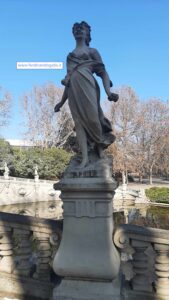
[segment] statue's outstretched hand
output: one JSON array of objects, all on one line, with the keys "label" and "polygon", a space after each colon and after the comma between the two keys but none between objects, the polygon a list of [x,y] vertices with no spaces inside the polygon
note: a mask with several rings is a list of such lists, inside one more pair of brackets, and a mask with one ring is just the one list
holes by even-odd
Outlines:
[{"label": "statue's outstretched hand", "polygon": [[54,112],[59,112],[61,107],[62,107],[62,105],[60,101],[59,104],[58,102],[54,108]]},{"label": "statue's outstretched hand", "polygon": [[111,93],[108,97],[108,100],[111,101],[117,102],[119,98],[119,95],[115,93]]}]

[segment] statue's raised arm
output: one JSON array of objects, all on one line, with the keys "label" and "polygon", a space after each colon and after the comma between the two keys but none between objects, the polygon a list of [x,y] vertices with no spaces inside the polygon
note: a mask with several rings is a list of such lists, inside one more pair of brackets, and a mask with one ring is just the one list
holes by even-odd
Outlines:
[{"label": "statue's raised arm", "polygon": [[75,23],[72,30],[76,41],[76,47],[67,57],[67,76],[61,81],[65,86],[65,90],[61,102],[55,106],[55,111],[59,111],[61,107],[65,102],[68,99],[70,109],[75,125],[76,134],[82,155],[82,161],[79,167],[84,168],[89,162],[88,147],[93,148],[93,150],[98,156],[98,158],[102,158],[104,149],[114,142],[115,137],[112,133],[111,123],[109,121],[104,115],[100,105],[100,91],[98,83],[93,75],[94,73],[98,76],[101,77],[105,91],[110,101],[118,101],[118,95],[111,92],[112,81],[111,82],[99,52],[96,49],[88,47],[91,40],[90,32],[92,28],[85,22],[80,23]]}]

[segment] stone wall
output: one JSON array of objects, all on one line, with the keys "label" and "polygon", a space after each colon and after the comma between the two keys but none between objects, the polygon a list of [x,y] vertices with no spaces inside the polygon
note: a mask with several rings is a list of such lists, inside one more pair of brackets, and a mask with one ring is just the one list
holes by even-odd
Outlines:
[{"label": "stone wall", "polygon": [[28,295],[38,297],[42,299],[48,299],[51,295],[54,283],[57,279],[52,270],[51,263],[59,245],[62,231],[62,221],[58,221],[42,219],[0,212],[0,217],[0,291],[6,294]]},{"label": "stone wall", "polygon": [[52,181],[44,180],[40,180],[36,181],[32,179],[25,179],[21,178],[9,177],[9,179],[5,179],[1,175],[0,180],[0,205],[5,205],[19,203],[25,203],[41,201],[48,201],[57,200],[59,199],[60,191],[58,191],[54,190],[53,186],[54,182]]}]

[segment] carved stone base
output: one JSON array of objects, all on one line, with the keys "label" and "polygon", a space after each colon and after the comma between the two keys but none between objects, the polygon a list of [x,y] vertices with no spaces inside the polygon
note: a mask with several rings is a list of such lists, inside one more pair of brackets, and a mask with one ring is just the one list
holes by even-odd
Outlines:
[{"label": "carved stone base", "polygon": [[75,167],[73,161],[73,166],[70,165],[65,173],[63,179],[59,182],[59,187],[61,191],[61,197],[63,201],[64,211],[64,220],[62,240],[59,249],[56,254],[53,266],[55,273],[61,276],[78,279],[80,278],[94,280],[107,280],[112,281],[118,274],[120,262],[119,255],[112,241],[113,228],[112,215],[112,200],[116,186],[116,183],[112,177],[111,170],[111,165],[108,165],[109,161],[103,159],[87,167],[80,171]]},{"label": "carved stone base", "polygon": [[63,233],[61,243],[54,260],[53,267],[56,274],[66,278],[59,287],[55,289],[53,299],[62,300],[107,300],[112,299],[113,291],[112,280],[118,277],[120,261],[119,255],[112,241],[113,227],[112,216],[112,200],[116,186],[116,182],[112,177],[112,162],[107,158],[94,161],[87,167],[82,169],[78,169],[78,164],[76,160],[71,163],[60,182],[55,188],[61,190],[61,197],[63,201],[64,216]]},{"label": "carved stone base", "polygon": [[113,300],[120,300],[122,299],[120,295],[120,288],[118,284],[118,281],[116,279],[113,283],[111,282],[101,282],[91,281],[69,280],[65,280],[67,279],[63,280],[60,286],[54,289],[53,296],[52,300]]}]

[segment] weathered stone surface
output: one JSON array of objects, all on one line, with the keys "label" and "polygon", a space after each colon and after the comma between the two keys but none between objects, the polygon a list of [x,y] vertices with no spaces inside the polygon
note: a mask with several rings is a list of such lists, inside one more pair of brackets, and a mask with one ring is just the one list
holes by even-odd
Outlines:
[{"label": "weathered stone surface", "polygon": [[[112,212],[108,218],[97,214],[97,210],[93,213],[88,214],[88,211],[81,206],[78,213],[71,217],[66,215],[64,219],[64,227],[65,237],[63,236],[60,247],[56,255],[54,263],[54,271],[62,276],[79,277],[105,279],[113,279],[114,275],[112,274],[117,274],[119,266],[118,263],[119,259],[118,254],[114,248],[112,241],[112,233],[113,229],[112,220]],[[78,199],[75,200],[80,203],[81,203],[84,195],[87,197],[95,202],[95,191],[97,194],[98,183],[94,184],[93,181],[93,191],[89,191],[87,196],[88,185],[82,178],[79,184],[79,190],[77,194]],[[105,191],[109,186],[102,184],[102,193],[100,190],[100,195],[104,201],[104,205],[108,205],[106,211],[113,209],[109,205],[110,200],[106,198],[107,193]],[[64,187],[63,189],[64,204],[67,200],[67,196],[71,196],[71,191],[64,193]],[[73,199],[75,199],[75,194],[72,186]],[[91,179],[88,179],[91,189]],[[104,265],[100,264],[100,261],[104,261]],[[78,181],[75,178],[76,186]]]},{"label": "weathered stone surface", "polygon": [[49,242],[45,242],[47,243],[43,242],[42,244],[42,242],[38,244],[38,250],[41,250],[39,251],[43,250],[47,251],[45,250],[50,250],[51,248]]},{"label": "weathered stone surface", "polygon": [[22,239],[19,244],[20,248],[25,248],[29,247],[30,249],[30,244],[31,244],[29,240],[23,239]]},{"label": "weathered stone surface", "polygon": [[6,256],[4,256],[0,261],[0,265],[5,264],[13,264],[13,257],[9,256],[4,257]]},{"label": "weathered stone surface", "polygon": [[123,289],[123,293],[122,291],[123,298],[121,299],[130,300],[167,300],[167,299],[159,297],[153,293],[149,292],[141,291],[133,291],[130,286],[124,286]]},{"label": "weathered stone surface", "polygon": [[120,299],[119,288],[114,290],[111,281],[117,277],[119,270],[119,264],[120,262],[119,255],[112,241],[113,228],[112,215],[112,200],[116,184],[111,174],[111,167],[105,159],[89,164],[89,166],[79,170],[70,165],[60,183],[61,195],[64,206],[64,222],[62,240],[54,260],[53,267],[56,274],[65,277],[60,286],[55,289],[53,295],[53,300],[83,300],[105,300]]},{"label": "weathered stone surface", "polygon": [[30,253],[26,254],[22,254],[18,255],[16,253],[15,258],[17,261],[21,260],[25,260],[30,258]]},{"label": "weathered stone surface", "polygon": [[12,237],[4,234],[5,235],[0,236],[0,244],[12,244],[13,240]]},{"label": "weathered stone surface", "polygon": [[154,248],[156,252],[155,269],[156,278],[155,283],[156,291],[157,295],[162,295],[166,297],[169,296],[169,245],[161,244],[156,244],[155,243]]},{"label": "weathered stone surface", "polygon": [[53,188],[53,182],[48,180],[40,180],[38,183],[33,180],[21,178],[15,178],[15,180],[9,180],[7,181],[1,178],[0,179],[0,188],[1,188],[3,184],[4,188],[0,190],[0,205],[6,205],[20,203],[30,203],[38,201],[36,200],[43,201],[58,200],[59,203],[59,199],[60,191],[55,191]]},{"label": "weathered stone surface", "polygon": [[9,273],[9,274],[13,272],[14,267],[11,265],[4,264],[2,267],[0,264],[0,271],[4,272]]},{"label": "weathered stone surface", "polygon": [[41,272],[42,271],[49,270],[50,266],[49,263],[41,263],[41,264],[37,266],[37,272],[40,271]]},{"label": "weathered stone surface", "polygon": [[[51,285],[49,289],[51,267],[48,262],[51,260],[51,251],[47,250],[54,247],[50,243],[49,236],[56,233],[58,229],[61,231],[62,225],[57,226],[58,222],[59,221],[35,219],[27,216],[19,215],[14,215],[6,213],[0,213],[0,222],[4,224],[9,224],[12,226],[7,226],[5,232],[4,227],[6,226],[1,226],[0,241],[0,249],[3,248],[0,252],[0,291],[7,293],[11,289],[12,293],[18,292],[22,294],[25,293],[30,296],[30,300],[32,300],[35,294],[42,299],[49,299],[50,297]],[[6,284],[1,285],[3,280],[8,273],[11,277],[5,280]],[[37,277],[33,275],[37,264]],[[38,235],[34,244],[33,238]],[[42,249],[38,251],[38,243]],[[38,283],[41,289],[37,290]],[[8,246],[13,249],[8,250]],[[30,276],[32,277],[30,282]],[[24,282],[22,285],[21,281]]]},{"label": "weathered stone surface", "polygon": [[11,231],[11,227],[9,226],[4,225],[0,225],[0,234],[6,233]]},{"label": "weathered stone surface", "polygon": [[47,258],[39,258],[37,259],[37,263],[39,264],[43,263],[41,264],[45,263],[49,263],[50,258],[49,257]]},{"label": "weathered stone surface", "polygon": [[17,269],[20,270],[30,269],[31,266],[28,260],[21,260],[17,266]]},{"label": "weathered stone surface", "polygon": [[29,236],[30,235],[30,231],[29,230],[19,229],[15,228],[14,231],[13,235],[14,233],[14,235],[25,236]]},{"label": "weathered stone surface", "polygon": [[2,250],[1,252],[0,250],[0,255],[5,256],[11,256],[13,254],[13,250]]},{"label": "weathered stone surface", "polygon": [[138,235],[140,241],[151,242],[155,244],[160,244],[169,245],[168,232],[168,230],[159,229],[155,228],[150,228],[134,225],[126,224],[125,224],[118,226],[118,227],[116,231],[118,232],[119,230],[125,234],[129,238],[133,240],[138,240]]},{"label": "weathered stone surface", "polygon": [[24,254],[27,254],[32,252],[32,248],[30,247],[26,247],[28,248],[17,248],[16,251],[17,255],[22,254],[20,255]]},{"label": "weathered stone surface", "polygon": [[33,234],[35,238],[43,241],[44,240],[48,240],[49,238],[49,234],[42,232],[40,233],[35,231]]},{"label": "weathered stone surface", "polygon": [[13,247],[13,245],[11,244],[0,244],[0,251],[7,250],[11,250]]},{"label": "weathered stone surface", "polygon": [[37,297],[37,299],[45,300],[51,298],[53,286],[49,281],[47,282],[42,282],[39,280],[30,279],[29,277],[20,276],[19,279],[17,275],[4,273],[0,273],[0,289],[1,293],[3,291],[6,298],[9,294],[16,295],[15,297],[19,299],[24,299],[35,300],[34,297]]},{"label": "weathered stone surface", "polygon": [[6,272],[8,273],[12,273],[12,272],[14,268],[14,262],[12,258],[13,257],[10,257],[6,256],[8,257],[3,257],[0,261],[0,271]]},{"label": "weathered stone surface", "polygon": [[42,258],[45,257],[50,257],[51,255],[51,251],[38,251],[38,257]]},{"label": "weathered stone surface", "polygon": [[89,281],[73,280],[73,281],[64,279],[66,280],[63,280],[59,287],[55,288],[54,291],[52,300],[56,300],[54,299],[61,300],[100,300],[118,300],[122,299],[120,295],[120,288],[119,284],[118,279],[114,280],[114,282],[101,282]]},{"label": "weathered stone surface", "polygon": [[[169,292],[169,238],[167,230],[156,229],[150,228],[145,228],[140,226],[126,225],[122,225],[118,227],[117,232],[115,232],[115,237],[116,245],[123,251],[128,251],[125,243],[126,241],[131,244],[134,250],[134,254],[132,255],[132,259],[130,263],[132,264],[134,274],[131,278],[132,286],[132,290],[124,289],[125,299],[133,300],[137,299],[141,300],[146,299],[168,300]],[[124,243],[119,243],[120,235],[128,238],[123,240]],[[153,287],[155,283],[155,291]]]},{"label": "weathered stone surface", "polygon": [[145,251],[146,249],[149,245],[151,243],[144,241],[133,239],[132,239],[131,244],[133,247],[141,248],[145,248]]},{"label": "weathered stone surface", "polygon": [[42,273],[34,273],[33,276],[34,279],[38,279],[42,281],[50,281],[50,274],[48,273],[45,274],[44,272]]},{"label": "weathered stone surface", "polygon": [[163,253],[168,252],[169,252],[169,245],[163,244],[159,244],[155,243],[154,248],[156,251],[162,251]]},{"label": "weathered stone surface", "polygon": [[[111,280],[117,275],[119,268],[119,257],[112,242],[112,234],[113,230],[112,217],[112,199],[116,185],[115,181],[110,176],[110,171],[111,167],[107,164],[109,160],[99,160],[94,164],[92,164],[82,170],[77,170],[70,166],[64,176],[60,183],[61,195],[64,205],[64,228],[62,240],[54,261],[54,269],[56,273],[62,276],[66,276],[78,278],[90,278],[107,280]],[[93,171],[93,176],[89,178],[89,174]],[[100,265],[100,261],[104,261],[104,265]]]},{"label": "weathered stone surface", "polygon": [[24,276],[29,277],[30,275],[30,269],[15,269],[13,272],[13,274],[20,276]]},{"label": "weathered stone surface", "polygon": [[59,234],[55,234],[57,233],[50,235],[50,244],[55,246],[59,246],[60,241],[60,237]]}]

